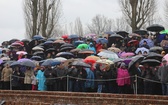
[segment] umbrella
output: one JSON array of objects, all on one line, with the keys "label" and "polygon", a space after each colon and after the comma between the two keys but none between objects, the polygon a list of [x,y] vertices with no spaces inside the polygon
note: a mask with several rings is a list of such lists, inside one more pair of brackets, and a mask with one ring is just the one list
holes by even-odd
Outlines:
[{"label": "umbrella", "polygon": [[1,58],[0,59],[4,61],[9,61],[11,59],[8,57],[3,57]]},{"label": "umbrella", "polygon": [[20,41],[24,42],[30,42],[30,40],[26,39],[24,39]]},{"label": "umbrella", "polygon": [[32,39],[37,40],[44,39],[44,37],[40,35],[36,35],[32,37],[34,38]]},{"label": "umbrella", "polygon": [[74,39],[79,38],[79,36],[74,34],[70,35],[67,37],[70,39]]},{"label": "umbrella", "polygon": [[144,56],[138,55],[133,57],[132,58],[132,59],[128,66],[128,70],[129,69],[137,62],[141,62],[144,58]]},{"label": "umbrella", "polygon": [[168,62],[168,54],[166,54],[163,58],[167,60]]},{"label": "umbrella", "polygon": [[74,55],[72,53],[68,52],[61,52],[59,53],[55,56],[60,57],[66,57],[64,58],[74,57]]},{"label": "umbrella", "polygon": [[140,35],[145,35],[149,33],[145,30],[137,30],[133,32]]},{"label": "umbrella", "polygon": [[85,59],[94,59],[96,61],[100,59],[99,57],[91,55],[91,56],[86,57]]},{"label": "umbrella", "polygon": [[107,48],[109,49],[107,50],[117,53],[122,51],[118,48],[114,47],[109,47],[111,48]]},{"label": "umbrella", "polygon": [[132,43],[135,47],[136,46],[140,43],[139,42],[138,40],[132,40],[128,42],[127,45],[127,46],[131,46]]},{"label": "umbrella", "polygon": [[17,51],[16,54],[20,55],[21,54],[26,55],[28,53],[24,51]]},{"label": "umbrella", "polygon": [[56,51],[55,48],[50,48],[45,51],[47,52],[55,52]]},{"label": "umbrella", "polygon": [[62,35],[61,37],[64,39],[68,39],[68,35]]},{"label": "umbrella", "polygon": [[103,44],[108,43],[108,40],[105,38],[98,38],[96,41],[96,43],[100,43],[99,42]]},{"label": "umbrella", "polygon": [[164,30],[159,33],[161,34],[168,34],[168,30]]},{"label": "umbrella", "polygon": [[84,41],[81,41],[79,40],[74,42],[74,46],[76,47],[80,44],[84,44]]},{"label": "umbrella", "polygon": [[16,66],[20,66],[21,64],[22,63],[16,61],[10,64],[11,67]]},{"label": "umbrella", "polygon": [[101,60],[97,60],[96,63],[107,64],[114,64],[114,62],[110,60],[104,59],[99,59]]},{"label": "umbrella", "polygon": [[149,53],[149,49],[148,49],[144,47],[140,47],[142,48],[137,48],[135,52],[137,55],[140,51],[143,55],[145,51],[146,52]]},{"label": "umbrella", "polygon": [[0,58],[0,64],[4,63],[3,62],[2,58],[1,60]]},{"label": "umbrella", "polygon": [[20,46],[25,46],[20,43],[15,42],[11,44],[11,47]]},{"label": "umbrella", "polygon": [[103,50],[105,51],[102,51],[96,55],[108,58],[112,60],[114,60],[118,58],[118,55],[115,53],[107,50]]},{"label": "umbrella", "polygon": [[53,41],[48,41],[44,42],[44,45],[52,45],[53,43]]},{"label": "umbrella", "polygon": [[112,38],[116,38],[123,39],[123,37],[121,35],[117,34],[113,34],[108,37]]},{"label": "umbrella", "polygon": [[18,39],[12,39],[8,42],[11,44],[17,41],[21,41]]},{"label": "umbrella", "polygon": [[10,65],[16,61],[7,61],[4,65],[8,64],[9,65]]},{"label": "umbrella", "polygon": [[91,66],[90,65],[86,63],[81,60],[79,60],[72,62],[72,64],[71,65],[80,67],[91,68]]},{"label": "umbrella", "polygon": [[131,57],[135,55],[135,54],[131,52],[126,52],[128,53],[122,53],[120,57],[123,58]]},{"label": "umbrella", "polygon": [[158,46],[153,46],[155,47],[151,47],[149,51],[152,51],[150,52],[155,51],[163,51],[163,48]]},{"label": "umbrella", "polygon": [[160,54],[154,53],[155,52],[150,52],[145,59],[155,59],[161,61],[161,59],[164,57]]},{"label": "umbrella", "polygon": [[141,35],[134,33],[129,34],[130,37],[139,37],[140,39]]},{"label": "umbrella", "polygon": [[35,67],[35,63],[31,61],[28,60],[26,61],[21,62],[21,65],[24,66],[31,67]]},{"label": "umbrella", "polygon": [[56,60],[62,62],[66,61],[67,59],[63,57],[57,57],[53,60]]},{"label": "umbrella", "polygon": [[82,49],[87,49],[88,47],[88,45],[86,44],[80,44],[76,47],[79,49],[84,50]]},{"label": "umbrella", "polygon": [[73,49],[73,47],[64,47],[60,49],[61,52],[69,50],[67,51],[69,51]]},{"label": "umbrella", "polygon": [[93,50],[85,49],[83,50],[81,50],[77,53],[84,54],[94,54],[94,51]]},{"label": "umbrella", "polygon": [[126,58],[121,61],[123,62],[127,65],[129,65],[130,61],[131,63],[132,58]]},{"label": "umbrella", "polygon": [[33,52],[33,56],[44,55],[44,52],[42,51],[38,51],[34,53]]},{"label": "umbrella", "polygon": [[110,35],[115,34],[115,33],[111,31],[108,31],[104,33]]},{"label": "umbrella", "polygon": [[3,53],[1,55],[0,53],[0,58],[4,57],[8,57],[8,55]]},{"label": "umbrella", "polygon": [[53,41],[53,42],[57,39],[53,38],[48,38],[47,41]]},{"label": "umbrella", "polygon": [[165,29],[162,25],[154,24],[148,27],[147,28],[148,31],[157,32],[159,32]]},{"label": "umbrella", "polygon": [[18,62],[20,62],[31,61],[31,62],[33,61],[27,58],[21,58],[23,59],[19,59]]},{"label": "umbrella", "polygon": [[54,66],[60,64],[61,62],[56,60],[50,59],[48,59],[44,61],[41,65],[42,66]]},{"label": "umbrella", "polygon": [[82,49],[73,49],[69,51],[72,53],[78,52],[77,53]]},{"label": "umbrella", "polygon": [[6,48],[2,48],[2,51],[5,51],[7,52],[11,49]]},{"label": "umbrella", "polygon": [[150,66],[158,66],[162,63],[160,61],[153,59],[148,59],[144,60],[140,63],[143,64],[148,64]]},{"label": "umbrella", "polygon": [[118,34],[124,37],[125,37],[130,33],[128,33],[125,31],[119,31],[115,34]]},{"label": "umbrella", "polygon": [[146,41],[148,46],[151,47],[155,46],[154,45],[154,42],[150,39],[144,39],[140,41],[139,45],[140,47],[143,46],[144,41]]},{"label": "umbrella", "polygon": [[39,56],[32,56],[30,59],[32,60],[41,61],[43,59]]},{"label": "umbrella", "polygon": [[97,61],[91,58],[85,58],[84,61],[86,63],[88,63],[91,64],[89,63],[93,64]]},{"label": "umbrella", "polygon": [[57,40],[52,43],[65,43],[65,41],[61,40]]},{"label": "umbrella", "polygon": [[69,47],[75,47],[73,45],[68,43],[64,43],[64,44],[60,46],[60,48]]},{"label": "umbrella", "polygon": [[44,49],[38,46],[34,47],[33,46],[32,50],[37,51],[44,51]]}]

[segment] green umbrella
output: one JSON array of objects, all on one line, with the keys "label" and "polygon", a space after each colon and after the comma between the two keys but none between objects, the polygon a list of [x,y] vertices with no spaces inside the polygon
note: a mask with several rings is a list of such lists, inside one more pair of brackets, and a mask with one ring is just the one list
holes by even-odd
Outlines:
[{"label": "green umbrella", "polygon": [[168,30],[164,30],[159,33],[161,34],[168,34]]},{"label": "green umbrella", "polygon": [[79,44],[77,47],[77,49],[81,49],[81,50],[89,48],[88,47],[88,45],[86,44]]}]

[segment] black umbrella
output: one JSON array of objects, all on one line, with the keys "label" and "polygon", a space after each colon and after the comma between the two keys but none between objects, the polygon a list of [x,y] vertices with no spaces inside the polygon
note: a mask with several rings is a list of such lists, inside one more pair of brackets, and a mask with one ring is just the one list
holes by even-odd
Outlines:
[{"label": "black umbrella", "polygon": [[152,51],[150,52],[155,51],[163,51],[163,48],[158,46],[153,46],[155,47],[151,47],[149,51]]},{"label": "black umbrella", "polygon": [[159,32],[166,29],[161,25],[157,24],[154,24],[148,27],[147,28],[148,31],[157,32]]},{"label": "black umbrella", "polygon": [[137,56],[132,57],[132,59],[130,63],[129,64],[128,69],[129,69],[137,62],[141,62],[144,58],[144,56],[137,55]]},{"label": "black umbrella", "polygon": [[39,56],[32,56],[30,59],[32,60],[41,61],[43,59]]},{"label": "black umbrella", "polygon": [[145,59],[155,59],[161,61],[163,57],[161,54],[153,53],[155,52],[150,52],[146,57]]},{"label": "black umbrella", "polygon": [[108,37],[110,38],[116,38],[123,39],[123,37],[121,35],[117,34],[113,34]]},{"label": "black umbrella", "polygon": [[162,63],[160,61],[153,59],[146,59],[142,61],[141,64],[148,64],[150,66],[158,66]]},{"label": "black umbrella", "polygon": [[42,51],[38,51],[34,53],[33,52],[33,56],[44,55],[44,52]]},{"label": "black umbrella", "polygon": [[68,59],[69,58],[73,58],[74,56],[72,53],[68,52],[61,52],[56,55],[58,57],[63,57]]},{"label": "black umbrella", "polygon": [[55,48],[50,48],[45,51],[47,52],[55,52],[56,51]]},{"label": "black umbrella", "polygon": [[118,34],[124,37],[125,37],[130,33],[128,33],[125,31],[119,31],[115,34]]},{"label": "black umbrella", "polygon": [[145,35],[149,33],[145,30],[137,30],[132,33],[135,33],[141,35]]},{"label": "black umbrella", "polygon": [[24,39],[20,41],[24,42],[30,42],[30,40],[26,39]]},{"label": "black umbrella", "polygon": [[72,44],[66,43],[62,45],[61,44],[60,48],[69,47],[74,47]]},{"label": "black umbrella", "polygon": [[76,60],[78,61],[74,61],[71,65],[81,67],[91,68],[91,66],[90,65],[86,63],[81,60]]},{"label": "black umbrella", "polygon": [[65,51],[69,50],[69,51],[75,48],[73,47],[64,47],[59,50],[61,51]]}]

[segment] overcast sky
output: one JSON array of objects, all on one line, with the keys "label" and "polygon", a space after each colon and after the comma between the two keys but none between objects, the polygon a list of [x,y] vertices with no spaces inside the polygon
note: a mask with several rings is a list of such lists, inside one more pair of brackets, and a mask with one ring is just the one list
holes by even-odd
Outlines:
[{"label": "overcast sky", "polygon": [[[101,14],[109,18],[116,18],[121,16],[121,11],[119,7],[118,0],[61,0],[62,2],[62,4],[63,18],[61,23],[63,24],[65,23],[66,24],[72,22],[79,16],[83,24],[86,24],[90,22],[93,17],[97,14]],[[13,39],[11,38],[16,38],[21,39],[25,38],[25,28],[24,23],[23,4],[23,0],[0,0],[0,14],[1,12],[0,21],[0,32],[1,36],[0,37],[0,43],[3,41]]]}]

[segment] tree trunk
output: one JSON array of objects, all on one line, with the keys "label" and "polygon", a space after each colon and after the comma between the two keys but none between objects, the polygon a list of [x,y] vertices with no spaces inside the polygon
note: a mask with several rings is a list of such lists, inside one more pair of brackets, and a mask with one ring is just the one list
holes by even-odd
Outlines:
[{"label": "tree trunk", "polygon": [[137,30],[136,17],[137,13],[136,8],[137,8],[138,0],[130,0],[130,2],[132,10],[132,20],[131,21],[132,31],[133,33],[136,29]]},{"label": "tree trunk", "polygon": [[33,36],[37,34],[36,30],[37,28],[36,29],[37,25],[38,11],[38,0],[34,0],[32,1],[33,9],[33,31],[31,36]]},{"label": "tree trunk", "polygon": [[43,0],[43,14],[42,27],[42,36],[46,37],[46,20],[47,6],[47,0]]}]

